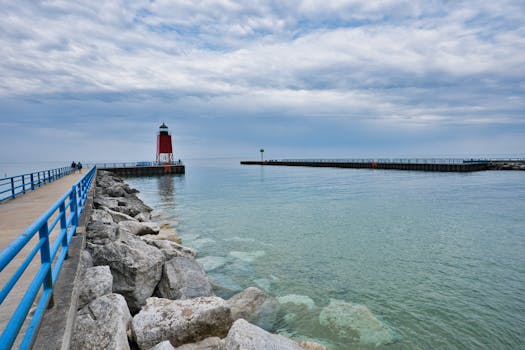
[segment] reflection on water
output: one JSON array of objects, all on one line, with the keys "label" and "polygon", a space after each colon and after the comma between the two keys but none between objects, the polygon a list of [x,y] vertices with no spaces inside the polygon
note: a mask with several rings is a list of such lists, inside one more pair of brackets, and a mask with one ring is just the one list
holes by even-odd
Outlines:
[{"label": "reflection on water", "polygon": [[159,197],[163,204],[167,205],[176,203],[174,197],[175,191],[173,183],[173,176],[168,174],[161,176],[157,177],[157,184]]},{"label": "reflection on water", "polygon": [[158,190],[158,195],[160,200],[163,205],[169,208],[170,206],[175,204],[175,192],[176,194],[175,186],[174,182],[179,182],[179,183],[184,181],[184,174],[167,174],[156,177],[157,186]]}]

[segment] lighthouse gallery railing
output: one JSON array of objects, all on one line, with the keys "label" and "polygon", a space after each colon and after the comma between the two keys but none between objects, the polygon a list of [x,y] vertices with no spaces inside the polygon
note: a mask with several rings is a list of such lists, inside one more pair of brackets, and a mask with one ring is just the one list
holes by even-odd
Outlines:
[{"label": "lighthouse gallery railing", "polygon": [[[40,267],[30,284],[0,337],[0,349],[10,349],[15,341],[41,288],[43,288],[42,293],[36,304],[36,308],[20,345],[20,349],[30,349],[45,311],[52,297],[53,287],[59,275],[63,262],[67,258],[69,245],[73,236],[76,232],[79,218],[85,204],[97,167],[93,167],[47,211],[0,253],[0,272],[5,269],[38,232],[38,240],[30,252],[0,291],[0,305],[4,302],[17,282],[24,273],[35,257],[40,251]],[[51,243],[51,234],[59,223],[59,232]]]},{"label": "lighthouse gallery railing", "polygon": [[5,200],[13,198],[20,194],[22,194],[48,183],[58,179],[70,173],[74,170],[69,167],[64,167],[62,168],[58,168],[10,177],[0,179],[0,203]]}]

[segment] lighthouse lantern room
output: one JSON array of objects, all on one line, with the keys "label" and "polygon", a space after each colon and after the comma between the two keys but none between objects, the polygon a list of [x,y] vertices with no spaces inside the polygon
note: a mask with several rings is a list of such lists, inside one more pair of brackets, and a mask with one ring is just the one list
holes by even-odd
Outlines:
[{"label": "lighthouse lantern room", "polygon": [[157,164],[173,164],[173,156],[172,143],[171,136],[167,127],[164,122],[159,128],[159,133],[157,139],[157,151],[156,160]]}]

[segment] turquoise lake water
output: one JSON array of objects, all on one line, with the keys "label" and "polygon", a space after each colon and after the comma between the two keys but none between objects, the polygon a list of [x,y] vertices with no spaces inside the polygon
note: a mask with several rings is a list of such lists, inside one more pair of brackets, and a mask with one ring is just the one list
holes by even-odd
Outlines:
[{"label": "turquoise lake water", "polygon": [[160,221],[176,221],[175,226],[185,245],[196,248],[200,259],[217,287],[215,293],[226,298],[248,286],[258,286],[283,303],[275,318],[262,320],[261,325],[270,330],[298,338],[311,338],[329,345],[333,350],[356,349],[525,349],[525,172],[488,171],[464,174],[351,169],[242,166],[236,161],[188,163],[186,175],[126,179],[130,184],[141,191],[140,196],[154,211]]}]

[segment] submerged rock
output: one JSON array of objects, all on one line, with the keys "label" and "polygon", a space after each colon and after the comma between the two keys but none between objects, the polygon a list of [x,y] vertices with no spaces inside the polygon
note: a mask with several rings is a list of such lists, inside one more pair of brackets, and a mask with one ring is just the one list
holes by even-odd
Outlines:
[{"label": "submerged rock", "polygon": [[205,257],[197,259],[198,262],[202,264],[206,272],[207,271],[211,271],[223,266],[227,263],[227,259],[225,257],[215,256],[205,256]]},{"label": "submerged rock", "polygon": [[290,294],[280,297],[278,297],[277,300],[281,305],[285,305],[289,304],[297,306],[303,306],[307,308],[309,310],[313,310],[316,306],[314,300],[308,296],[304,295]]},{"label": "submerged rock", "polygon": [[121,295],[115,294],[109,294],[100,297],[94,300],[79,311],[76,318],[74,330],[71,343],[71,348],[80,350],[87,349],[124,350],[130,349],[128,342],[127,333],[131,319],[131,316],[125,300]]},{"label": "submerged rock", "polygon": [[226,339],[226,350],[260,350],[264,349],[273,350],[305,350],[295,342],[283,336],[270,333],[256,326],[249,323],[243,319],[238,319],[233,325],[229,331]]},{"label": "submerged rock", "polygon": [[213,286],[214,291],[219,295],[223,297],[230,297],[239,292],[243,290],[242,286],[234,280],[228,276],[224,274],[211,273],[208,276]]},{"label": "submerged rock", "polygon": [[197,248],[195,249],[199,249],[203,247],[211,244],[216,243],[216,241],[210,238],[200,238],[196,239],[191,242],[191,246]]},{"label": "submerged rock", "polygon": [[132,334],[140,350],[147,349],[168,339],[172,345],[176,346],[199,341],[211,336],[223,337],[227,334],[232,322],[229,309],[225,301],[221,298],[212,296],[181,300],[171,300],[153,297],[147,299],[147,303],[133,319],[132,324]]},{"label": "submerged rock", "polygon": [[164,255],[157,249],[147,244],[137,237],[131,236],[125,241],[115,241],[103,246],[94,246],[93,251],[93,258],[95,265],[109,265],[113,276],[113,291],[121,294],[125,297],[131,311],[133,313],[137,312],[140,308],[145,303],[146,299],[152,295],[161,277],[164,259]]},{"label": "submerged rock", "polygon": [[276,314],[279,308],[279,304],[265,293],[259,289],[254,287],[250,287],[230,298],[227,302],[231,310],[232,318],[235,320],[242,318],[250,322],[254,322],[258,324],[263,325],[267,328],[272,326],[275,321]]},{"label": "submerged rock", "polygon": [[247,252],[239,251],[230,251],[229,255],[238,259],[244,262],[251,263],[255,261],[257,259],[266,255],[265,251],[259,250],[256,251],[251,251]]},{"label": "submerged rock", "polygon": [[101,296],[112,293],[113,278],[111,274],[109,266],[95,266],[86,269],[80,288],[78,303],[78,309],[82,308],[93,300]]},{"label": "submerged rock", "polygon": [[372,314],[372,312],[364,305],[356,304],[332,299],[328,305],[321,312],[319,316],[319,321],[322,326],[330,328],[332,330],[342,338],[353,339],[357,338],[361,344],[368,345],[379,346],[393,343],[400,338],[398,334]]},{"label": "submerged rock", "polygon": [[310,341],[306,341],[302,340],[304,341],[297,341],[297,342],[303,349],[308,350],[330,350],[330,349],[323,345],[316,342]]},{"label": "submerged rock", "polygon": [[195,259],[186,257],[175,257],[164,264],[162,276],[157,288],[159,296],[169,299],[189,298],[212,295],[212,287],[203,268]]}]

